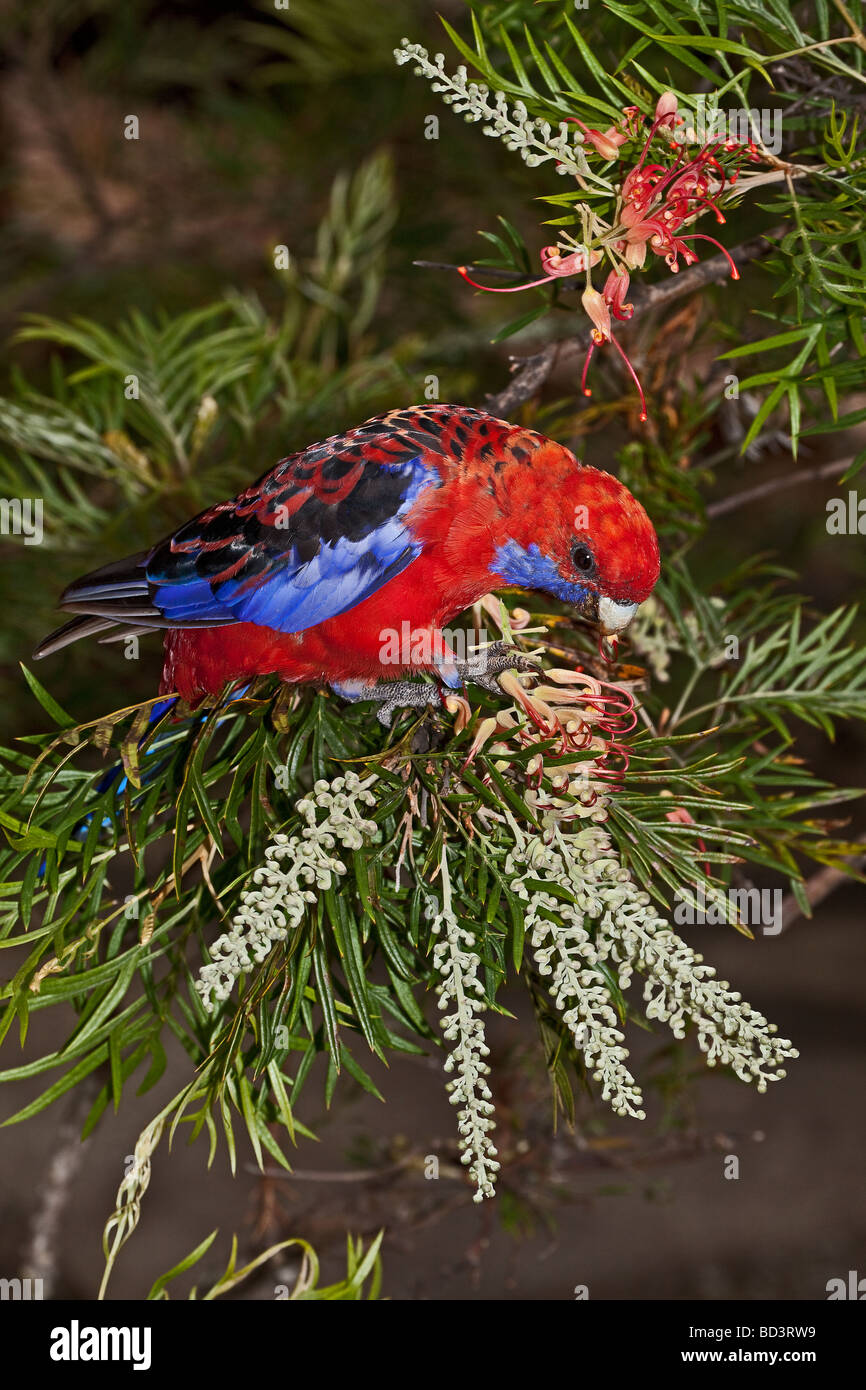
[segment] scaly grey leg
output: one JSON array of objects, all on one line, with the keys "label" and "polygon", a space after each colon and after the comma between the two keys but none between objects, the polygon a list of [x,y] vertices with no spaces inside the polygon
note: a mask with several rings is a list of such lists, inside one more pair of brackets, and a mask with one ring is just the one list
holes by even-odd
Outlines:
[{"label": "scaly grey leg", "polygon": [[377,719],[386,727],[390,727],[395,712],[402,709],[441,708],[442,695],[438,686],[428,682],[401,679],[393,681],[379,681],[368,685],[358,682],[331,685],[333,689],[343,697],[354,701],[369,700],[378,702]]}]

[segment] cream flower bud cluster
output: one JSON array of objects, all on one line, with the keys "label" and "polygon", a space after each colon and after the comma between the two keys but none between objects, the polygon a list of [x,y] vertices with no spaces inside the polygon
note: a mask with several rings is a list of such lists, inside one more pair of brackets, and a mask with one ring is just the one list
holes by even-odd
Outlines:
[{"label": "cream flower bud cluster", "polygon": [[377,834],[376,822],[365,818],[359,808],[376,804],[371,788],[377,779],[375,774],[362,781],[356,772],[350,771],[332,781],[316,780],[310,794],[299,802],[296,809],[306,823],[298,835],[277,834],[265,850],[265,861],[252,872],[252,887],[245,889],[230,927],[210,948],[211,962],[201,966],[195,985],[207,1013],[228,997],[239,975],[265,959],[277,942],[285,939],[300,924],[309,905],[315,903],[319,892],[329,890],[336,879],[346,873],[346,864],[332,852],[339,846],[349,850],[359,849]]},{"label": "cream flower bud cluster", "polygon": [[[728,1065],[740,1079],[766,1092],[768,1082],[785,1077],[784,1062],[799,1055],[788,1039],[778,1037],[776,1028],[746,1002],[659,916],[648,894],[638,888],[621,862],[608,832],[596,824],[572,833],[554,830],[549,844],[536,840],[511,852],[506,863],[512,890],[527,903],[526,925],[540,973],[552,976],[550,991],[576,1043],[615,1111],[641,1118],[640,1095],[624,1065],[627,1054],[599,965],[609,963],[617,970],[620,989],[627,989],[636,970],[647,976],[644,991],[648,1018],[666,1022],[678,1039],[684,1037],[688,1020],[695,1023],[699,1045],[710,1065]],[[528,886],[524,879],[541,879],[568,889],[576,899],[576,906]],[[558,926],[545,917],[543,909],[556,913],[565,925]]]},{"label": "cream flower bud cluster", "polygon": [[443,101],[470,122],[484,121],[483,134],[502,139],[508,149],[519,153],[529,167],[534,167],[553,159],[560,174],[585,175],[590,173],[587,159],[580,147],[584,140],[582,133],[574,126],[562,121],[555,132],[549,122],[531,118],[524,103],[518,99],[511,107],[503,92],[497,92],[493,97],[485,84],[469,81],[466,66],[459,66],[453,76],[445,73],[445,56],[440,53],[431,61],[426,49],[404,38],[393,54],[398,64],[415,63],[414,72],[431,80],[432,89],[441,95]]},{"label": "cream flower bud cluster", "polygon": [[610,946],[611,957],[620,965],[620,983],[628,983],[633,969],[647,975],[644,991],[647,1017],[665,1021],[678,1039],[684,1036],[688,1019],[696,1025],[699,1047],[706,1054],[708,1065],[728,1065],[743,1082],[755,1082],[759,1092],[765,1092],[769,1082],[785,1078],[785,1062],[799,1055],[789,1039],[778,1037],[777,1028],[742,998],[726,981],[717,979],[713,968],[669,927],[653,908],[648,894],[628,883],[622,899],[617,891],[607,905],[600,929]]},{"label": "cream flower bud cluster", "polygon": [[496,1158],[497,1152],[490,1136],[495,1126],[492,1096],[487,1080],[490,1070],[485,1060],[490,1051],[486,1044],[482,1014],[486,1007],[484,989],[478,976],[482,961],[473,949],[475,942],[473,934],[459,924],[451,906],[446,867],[443,882],[446,886],[442,909],[433,919],[432,932],[437,938],[433,955],[434,969],[439,977],[436,991],[440,1010],[454,1006],[454,1012],[442,1016],[441,1027],[445,1041],[456,1042],[445,1061],[445,1071],[454,1077],[446,1084],[451,1104],[459,1106],[457,1121],[461,1162],[465,1164],[477,1188],[473,1200],[477,1202],[494,1195],[494,1181],[500,1166]]},{"label": "cream flower bud cluster", "polygon": [[[546,844],[537,839],[510,853],[505,866],[514,893],[526,902],[525,924],[535,962],[542,977],[550,977],[548,987],[553,1000],[595,1080],[602,1086],[602,1096],[617,1114],[645,1119],[640,1090],[625,1063],[628,1053],[603,973],[596,968],[600,957],[584,924],[597,915],[601,905],[590,876],[584,876],[579,865],[556,844]],[[577,906],[527,884],[525,878],[541,879],[564,888],[577,899]],[[564,921],[561,926],[550,920],[546,913],[554,912]],[[582,831],[573,838],[579,842],[588,832]]]},{"label": "cream flower bud cluster", "polygon": [[627,989],[636,970],[647,976],[643,992],[648,1018],[666,1022],[678,1039],[684,1037],[688,1020],[696,1025],[699,1047],[706,1054],[709,1065],[728,1065],[743,1082],[755,1081],[758,1091],[765,1092],[769,1082],[785,1077],[784,1061],[798,1056],[789,1039],[778,1037],[776,1028],[725,981],[716,979],[714,968],[677,935],[655,909],[649,894],[639,889],[621,863],[607,831],[594,826],[582,834],[584,849],[576,851],[591,860],[590,873],[595,882],[595,896],[601,907],[595,941],[599,960],[610,959],[618,968],[620,989]]}]

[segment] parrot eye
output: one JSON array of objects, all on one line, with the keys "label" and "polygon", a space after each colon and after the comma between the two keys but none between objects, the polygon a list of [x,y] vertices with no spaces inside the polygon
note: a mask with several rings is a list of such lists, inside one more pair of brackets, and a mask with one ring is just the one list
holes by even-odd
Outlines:
[{"label": "parrot eye", "polygon": [[595,559],[587,545],[577,542],[572,546],[571,557],[575,569],[584,576],[588,576],[594,573],[596,568]]}]

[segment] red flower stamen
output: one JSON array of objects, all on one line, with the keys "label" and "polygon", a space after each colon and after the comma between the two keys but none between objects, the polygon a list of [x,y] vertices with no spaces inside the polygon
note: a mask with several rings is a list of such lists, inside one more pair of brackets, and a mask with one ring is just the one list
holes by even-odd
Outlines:
[{"label": "red flower stamen", "polygon": [[704,239],[708,241],[719,249],[728,261],[731,268],[731,278],[738,281],[740,277],[739,272],[729,252],[715,239],[704,234],[692,233],[680,238],[680,240]]},{"label": "red flower stamen", "polygon": [[640,398],[641,404],[641,412],[638,419],[642,422],[646,422],[648,417],[645,397],[641,384],[633,366],[630,361],[627,355],[617,340],[612,335],[610,341],[619,353],[627,368],[634,382]]},{"label": "red flower stamen", "polygon": [[584,362],[581,379],[581,389],[585,397],[592,397],[592,390],[586,386],[586,381],[589,365],[596,346],[595,333],[591,337],[590,342]]},{"label": "red flower stamen", "polygon": [[473,280],[469,275],[466,266],[458,266],[457,271],[468,284],[475,288],[486,292],[501,293],[519,292],[527,289],[544,285],[551,282],[557,277],[553,275],[548,275],[537,280],[511,286],[485,286]]}]

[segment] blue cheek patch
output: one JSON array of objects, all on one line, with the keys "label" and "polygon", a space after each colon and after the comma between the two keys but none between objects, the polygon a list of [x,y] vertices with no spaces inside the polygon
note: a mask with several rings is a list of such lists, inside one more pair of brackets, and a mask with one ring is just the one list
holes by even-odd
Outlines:
[{"label": "blue cheek patch", "polygon": [[554,560],[541,552],[537,544],[533,543],[526,549],[513,540],[509,540],[497,549],[491,569],[492,574],[501,576],[508,583],[526,589],[543,591],[569,604],[578,605],[592,592],[591,587],[563,578]]}]

